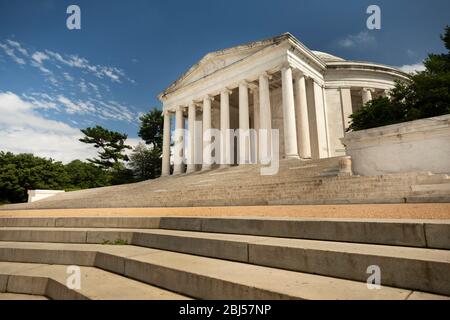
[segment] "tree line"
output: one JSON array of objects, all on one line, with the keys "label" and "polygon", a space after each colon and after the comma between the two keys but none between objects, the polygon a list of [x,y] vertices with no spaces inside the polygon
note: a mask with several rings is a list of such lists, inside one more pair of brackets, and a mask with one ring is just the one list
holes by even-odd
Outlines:
[{"label": "tree line", "polygon": [[[80,141],[94,146],[97,150],[97,157],[85,161],[75,160],[67,164],[50,159],[35,156],[31,154],[14,154],[10,152],[0,151],[0,204],[23,202],[27,201],[27,190],[42,189],[56,189],[69,191],[135,182],[159,177],[161,173],[161,165],[163,118],[161,111],[154,109],[140,117],[140,126],[138,134],[146,144],[139,143],[134,149],[125,143],[128,135],[118,132],[109,130],[100,126],[91,127],[81,130],[84,136]],[[129,156],[124,151],[133,149]]]}]

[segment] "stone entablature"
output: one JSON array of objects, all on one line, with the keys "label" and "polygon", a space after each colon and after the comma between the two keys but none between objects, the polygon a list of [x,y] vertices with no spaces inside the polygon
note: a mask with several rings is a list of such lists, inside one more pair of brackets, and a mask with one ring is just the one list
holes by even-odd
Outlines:
[{"label": "stone entablature", "polygon": [[[203,137],[201,133],[213,129],[227,130],[238,129],[243,130],[256,129],[256,135],[247,142],[239,138],[239,150],[250,154],[256,161],[260,130],[279,130],[279,147],[280,155],[285,158],[311,158],[315,159],[341,155],[345,152],[340,140],[349,124],[349,115],[376,96],[386,94],[387,90],[394,86],[394,80],[407,78],[406,74],[394,68],[367,62],[352,62],[321,52],[311,51],[293,36],[288,33],[277,37],[207,54],[159,96],[163,104],[164,114],[163,175],[168,175],[170,166],[170,137],[172,129],[170,117],[175,114],[175,132],[174,140],[175,154],[185,160],[188,172],[199,170],[198,160],[202,170],[211,168],[211,137]],[[174,174],[184,173],[184,163],[174,165]],[[227,150],[227,140],[221,137],[221,150]],[[183,128],[190,132],[192,127],[197,133],[184,137]],[[196,159],[195,152],[190,152],[197,149],[202,151],[202,159]],[[220,161],[228,156],[222,152]]]}]

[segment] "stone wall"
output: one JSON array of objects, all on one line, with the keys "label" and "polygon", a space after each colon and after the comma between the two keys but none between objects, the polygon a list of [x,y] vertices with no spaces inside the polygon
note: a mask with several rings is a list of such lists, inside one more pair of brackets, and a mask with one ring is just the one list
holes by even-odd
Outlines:
[{"label": "stone wall", "polygon": [[450,115],[429,118],[371,129],[346,133],[342,141],[346,148],[346,154],[352,157],[352,166],[354,174],[367,175],[374,175],[399,172],[428,171],[435,173],[450,173]]},{"label": "stone wall", "polygon": [[56,194],[66,192],[63,190],[28,190],[28,203],[34,202],[40,200],[50,197]]}]

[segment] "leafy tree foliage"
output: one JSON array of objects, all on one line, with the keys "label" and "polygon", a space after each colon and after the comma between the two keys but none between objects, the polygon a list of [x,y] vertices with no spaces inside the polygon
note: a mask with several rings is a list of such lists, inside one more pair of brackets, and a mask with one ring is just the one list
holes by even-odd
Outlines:
[{"label": "leafy tree foliage", "polygon": [[117,185],[135,182],[137,181],[134,178],[133,171],[125,166],[123,163],[116,163],[111,170],[109,170],[111,177],[111,184],[113,185]]},{"label": "leafy tree foliage", "polygon": [[69,181],[67,187],[71,190],[92,188],[106,186],[111,184],[111,174],[107,171],[102,169],[96,165],[92,163],[88,162],[84,162],[80,160],[75,160],[65,165],[65,167]]},{"label": "leafy tree foliage", "polygon": [[128,164],[133,172],[134,176],[137,180],[142,180],[158,178],[161,174],[161,153],[159,149],[155,147],[146,147],[144,144],[140,143],[133,150],[130,156],[130,161]]},{"label": "leafy tree foliage", "polygon": [[89,162],[99,165],[101,168],[108,169],[117,166],[120,161],[127,161],[129,160],[127,155],[122,152],[126,149],[130,149],[132,148],[124,143],[127,138],[127,135],[114,131],[113,132],[98,125],[93,128],[89,127],[80,131],[85,134],[85,137],[78,140],[88,144],[93,144],[95,148],[101,149],[98,152],[99,158],[88,159]]},{"label": "leafy tree foliage", "polygon": [[127,183],[133,181],[133,172],[123,166],[118,170],[105,170],[92,163],[75,160],[65,165],[54,160],[37,157],[30,154],[15,154],[8,152],[0,152],[0,204],[5,203],[14,203],[27,201],[27,190],[42,189],[59,189],[69,191],[90,188],[106,186],[113,184]]},{"label": "leafy tree foliage", "polygon": [[444,33],[441,37],[448,51],[446,54],[429,54],[424,63],[426,70],[412,75],[410,81],[402,81],[397,82],[395,87],[390,91],[390,99],[383,97],[372,100],[350,116],[352,120],[349,130],[361,130],[381,126],[424,118],[432,117],[450,113],[450,28],[447,26]]},{"label": "leafy tree foliage", "polygon": [[51,159],[47,159],[36,157],[31,154],[21,154],[15,155],[9,152],[2,152],[0,154],[0,202],[23,202],[27,200],[27,190],[32,189],[62,189],[69,184],[69,178],[64,166],[61,162],[55,162]]},{"label": "leafy tree foliage", "polygon": [[162,151],[163,135],[163,116],[161,111],[155,108],[146,114],[141,116],[140,119],[141,122],[140,127],[138,134],[145,142],[147,144],[152,145]]},{"label": "leafy tree foliage", "polygon": [[140,117],[141,125],[140,123],[139,135],[150,147],[148,148],[143,145],[140,145],[135,148],[131,156],[130,168],[133,170],[135,177],[139,180],[158,178],[161,174],[161,169],[162,161],[161,157],[162,153],[163,135],[163,113],[155,108],[148,113]]}]

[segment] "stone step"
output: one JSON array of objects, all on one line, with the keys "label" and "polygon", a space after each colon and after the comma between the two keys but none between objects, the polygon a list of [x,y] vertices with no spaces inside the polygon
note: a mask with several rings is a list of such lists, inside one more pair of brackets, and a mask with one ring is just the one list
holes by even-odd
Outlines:
[{"label": "stone step", "polygon": [[430,220],[360,219],[286,218],[205,217],[161,217],[159,227],[163,229],[210,232],[290,238],[332,241],[390,245],[416,247],[425,247],[441,249],[450,249],[450,220]]},{"label": "stone step", "polygon": [[367,280],[367,266],[376,265],[382,270],[383,285],[450,295],[450,251],[420,248],[409,248],[393,246],[360,244],[340,242],[280,238],[169,230],[96,229],[40,228],[0,228],[0,241],[84,243],[113,243],[117,241],[128,244],[222,259],[237,261],[253,264],[360,281]]},{"label": "stone step", "polygon": [[48,298],[44,296],[40,295],[23,294],[9,293],[0,293],[0,300],[48,300]]},{"label": "stone step", "polygon": [[[390,299],[407,299],[415,297],[428,298],[449,298],[416,291],[383,286],[378,290],[369,290],[366,283],[254,265],[154,249],[131,246],[109,246],[89,244],[29,243],[1,242],[0,261],[16,262],[73,265],[99,268],[159,287],[191,297],[203,299],[375,299],[379,300]],[[96,287],[100,286],[97,282]]]},{"label": "stone step", "polygon": [[72,290],[66,286],[68,276],[71,275],[67,271],[67,265],[14,262],[4,262],[0,262],[0,277],[5,284],[2,289],[0,286],[0,292],[44,296],[51,299],[60,300],[67,299],[74,300],[84,299],[107,300],[164,300],[168,299],[172,300],[189,299],[184,296],[109,272],[97,268],[82,266],[80,268],[80,289]]},{"label": "stone step", "polygon": [[[41,227],[76,228],[111,228],[134,229],[154,229],[158,228],[171,230],[192,231],[260,236],[359,243],[443,249],[450,249],[450,220],[428,220],[362,219],[289,218],[247,217],[60,217],[54,218],[24,217],[22,218],[0,218],[0,227],[4,229],[14,227],[18,228]],[[37,236],[39,229],[31,229],[30,233],[19,233],[31,239]],[[89,230],[77,231],[79,239],[86,239]],[[56,241],[65,237],[64,232],[55,232],[53,235]],[[2,232],[3,237],[9,233]]]}]

